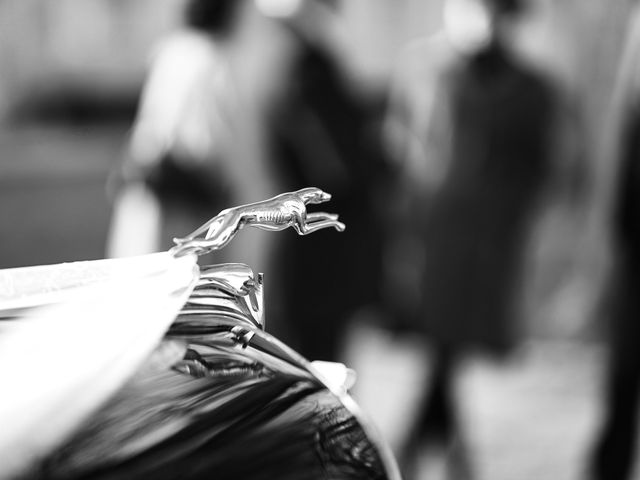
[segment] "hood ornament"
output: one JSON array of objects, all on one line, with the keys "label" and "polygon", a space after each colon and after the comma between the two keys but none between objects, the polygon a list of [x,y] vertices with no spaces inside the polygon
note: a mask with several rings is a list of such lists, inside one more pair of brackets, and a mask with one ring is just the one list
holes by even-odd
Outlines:
[{"label": "hood ornament", "polygon": [[176,245],[169,252],[177,257],[191,253],[202,255],[225,247],[243,227],[250,226],[269,231],[281,231],[291,226],[300,235],[305,235],[321,229],[332,227],[339,231],[344,231],[345,225],[338,220],[338,215],[321,212],[307,212],[306,205],[323,203],[331,200],[331,195],[315,187],[308,187],[292,192],[283,193],[269,199],[223,210],[217,215],[190,234],[185,237],[172,239]]}]

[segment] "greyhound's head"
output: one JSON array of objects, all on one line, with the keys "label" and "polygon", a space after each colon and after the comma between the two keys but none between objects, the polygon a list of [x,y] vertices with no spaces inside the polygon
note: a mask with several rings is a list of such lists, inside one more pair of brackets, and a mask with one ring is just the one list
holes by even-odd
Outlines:
[{"label": "greyhound's head", "polygon": [[314,187],[309,187],[297,191],[296,193],[298,194],[305,204],[318,204],[326,202],[331,199],[331,194],[325,192],[318,188]]}]

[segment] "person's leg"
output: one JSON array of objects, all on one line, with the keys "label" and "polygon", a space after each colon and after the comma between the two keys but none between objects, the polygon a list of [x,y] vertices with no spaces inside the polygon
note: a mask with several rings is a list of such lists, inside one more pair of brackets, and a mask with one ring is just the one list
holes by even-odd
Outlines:
[{"label": "person's leg", "polygon": [[[604,400],[604,409],[605,415],[603,429],[600,435],[593,458],[593,474],[595,480],[629,480],[635,455],[637,439],[638,411],[638,403],[640,399],[640,350],[635,343],[638,337],[627,330],[633,330],[638,327],[623,326],[621,331],[616,333],[617,340],[612,341],[610,354],[611,356]],[[638,323],[638,317],[629,313],[629,318],[617,320],[632,323]]]},{"label": "person's leg", "polygon": [[454,439],[456,427],[455,400],[453,389],[455,362],[453,353],[447,348],[441,347],[436,347],[433,357],[433,363],[430,380],[426,385],[424,396],[418,408],[415,420],[410,428],[404,445],[398,455],[404,478],[410,479],[416,477],[416,471],[419,458],[423,454],[422,449],[426,445],[438,447],[444,452]]},{"label": "person's leg", "polygon": [[615,300],[609,349],[610,361],[605,385],[604,408],[604,422],[592,459],[592,473],[594,480],[626,480],[630,478],[634,461],[637,441],[638,403],[640,399],[640,351],[637,342],[640,337],[640,323],[637,318],[640,307],[635,291],[639,283],[628,277],[620,285]]},{"label": "person's leg", "polygon": [[618,359],[614,359],[608,383],[605,407],[606,415],[604,427],[595,451],[593,468],[594,480],[629,480],[636,450],[637,436],[638,405],[640,386],[640,370],[637,362],[633,365],[622,365]]},{"label": "person's leg", "polygon": [[434,358],[434,366],[428,394],[423,404],[423,408],[420,412],[416,423],[418,439],[427,441],[431,439],[438,443],[446,443],[450,441],[456,429],[454,387],[454,379],[455,361],[453,353],[448,348],[439,348]]}]

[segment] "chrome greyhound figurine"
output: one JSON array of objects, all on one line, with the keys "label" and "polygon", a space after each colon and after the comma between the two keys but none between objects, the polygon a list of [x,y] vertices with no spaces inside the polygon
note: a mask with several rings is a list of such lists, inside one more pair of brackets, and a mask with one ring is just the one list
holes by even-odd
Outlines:
[{"label": "chrome greyhound figurine", "polygon": [[338,220],[338,215],[321,212],[308,213],[306,206],[310,204],[319,204],[331,200],[331,195],[315,187],[308,187],[292,192],[284,193],[266,200],[231,208],[224,210],[190,234],[185,237],[172,239],[176,245],[170,251],[177,256],[192,253],[200,255],[224,248],[244,226],[250,226],[269,231],[279,231],[291,227],[295,229],[299,235],[306,235],[320,229],[332,227],[339,231],[344,231],[345,225]]}]

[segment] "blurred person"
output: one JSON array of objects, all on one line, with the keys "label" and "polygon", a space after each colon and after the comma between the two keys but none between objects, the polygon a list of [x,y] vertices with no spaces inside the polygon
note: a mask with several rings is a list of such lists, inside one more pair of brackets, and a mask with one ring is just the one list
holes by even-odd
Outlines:
[{"label": "blurred person", "polygon": [[604,317],[607,321],[608,358],[607,373],[605,377],[602,424],[596,438],[591,458],[591,477],[595,480],[621,480],[630,479],[637,451],[638,403],[640,399],[640,351],[638,347],[640,303],[640,194],[640,120],[638,95],[640,90],[640,9],[636,4],[619,70],[616,85],[604,131],[602,165],[607,167],[607,172],[600,172],[596,212],[605,223],[597,223],[606,234],[612,262],[609,270],[602,280]]},{"label": "blurred person", "polygon": [[[348,227],[341,235],[325,235],[321,232],[302,241],[291,236],[279,239],[278,267],[281,280],[280,287],[285,297],[279,326],[272,326],[275,332],[309,359],[336,360],[342,356],[344,339],[351,316],[376,303],[378,292],[380,249],[379,224],[374,213],[375,185],[380,182],[383,163],[372,134],[379,105],[378,99],[359,94],[359,84],[341,55],[348,37],[340,29],[339,2],[322,0],[274,1],[265,0],[259,3],[278,11],[282,28],[289,35],[293,51],[286,73],[281,96],[274,99],[269,124],[272,156],[283,192],[309,186],[317,186],[332,194],[332,207]],[[304,324],[299,319],[302,311],[305,315]]]},{"label": "blurred person", "polygon": [[[122,169],[117,176],[124,185],[117,191],[108,246],[108,256],[117,257],[147,253],[168,248],[171,237],[186,234],[221,210],[235,204],[247,203],[276,194],[270,174],[261,156],[262,97],[269,97],[269,66],[264,62],[275,59],[262,46],[267,45],[263,26],[256,23],[260,17],[249,0],[187,0],[184,10],[184,27],[162,40],[155,50],[147,80],[144,86]],[[268,246],[264,236],[251,232],[242,235],[237,244],[216,257],[217,263],[229,258],[251,264],[254,268],[263,269],[268,256]]]},{"label": "blurred person", "polygon": [[432,357],[431,375],[400,459],[410,479],[424,443],[444,448],[449,455],[452,478],[467,478],[473,476],[464,451],[456,405],[455,374],[462,355],[471,351],[480,351],[500,358],[510,352],[517,339],[517,319],[526,244],[542,188],[548,180],[559,108],[557,87],[518,57],[510,42],[513,26],[525,7],[524,0],[446,0],[443,9],[443,32],[408,45],[392,88],[386,131],[392,151],[402,175],[394,201],[402,220],[395,224],[399,234],[387,254],[388,304],[395,318],[395,329],[421,333],[428,343]]}]

